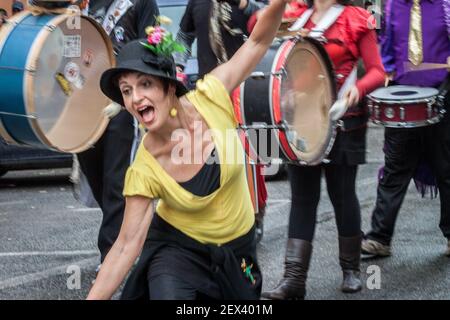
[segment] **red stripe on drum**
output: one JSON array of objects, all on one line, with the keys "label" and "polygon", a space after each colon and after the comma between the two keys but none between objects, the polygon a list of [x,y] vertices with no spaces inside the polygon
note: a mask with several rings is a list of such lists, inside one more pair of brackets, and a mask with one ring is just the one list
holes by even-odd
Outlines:
[{"label": "red stripe on drum", "polygon": [[279,136],[279,140],[286,155],[291,161],[298,161],[300,160],[295,154],[292,150],[289,143],[286,135],[284,131],[279,131],[278,136]]},{"label": "red stripe on drum", "polygon": [[234,89],[231,96],[233,104],[235,117],[236,121],[241,125],[243,125],[243,122],[241,110],[241,98],[240,96],[241,90],[239,85],[236,89]]},{"label": "red stripe on drum", "polygon": [[[280,124],[282,120],[281,111],[280,97],[281,93],[281,78],[277,76],[273,76],[273,86],[272,103],[274,119],[276,124]],[[281,52],[278,57],[276,64],[275,72],[280,71],[285,64],[288,55],[292,49],[295,45],[295,42],[288,40],[282,44]],[[280,130],[278,133],[279,141],[286,156],[292,161],[297,161],[299,160],[291,148],[286,135],[285,132]]]},{"label": "red stripe on drum", "polygon": [[[280,77],[276,76],[272,76],[273,78],[273,83],[272,88],[273,92],[272,97],[272,102],[274,119],[276,124],[280,123],[282,119],[281,118],[280,94],[281,88],[281,81]],[[285,64],[288,55],[296,43],[288,40],[282,44],[281,52],[280,53],[277,60],[275,69],[275,73],[280,71]]]}]

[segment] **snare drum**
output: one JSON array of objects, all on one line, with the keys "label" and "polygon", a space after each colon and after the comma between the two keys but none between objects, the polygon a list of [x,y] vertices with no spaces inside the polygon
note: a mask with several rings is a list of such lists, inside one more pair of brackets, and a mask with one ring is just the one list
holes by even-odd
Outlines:
[{"label": "snare drum", "polygon": [[436,102],[439,93],[437,89],[421,87],[397,85],[384,88],[377,89],[367,96],[371,120],[376,124],[380,124],[386,127],[395,128],[412,128],[426,126],[439,122],[443,115],[443,112]]},{"label": "snare drum", "polygon": [[26,11],[16,15],[3,26],[0,33],[0,135],[9,143],[39,147],[74,153],[80,152],[92,146],[102,135],[108,123],[108,120],[101,110],[109,104],[109,100],[101,93],[98,86],[101,73],[115,64],[111,42],[99,24],[92,19],[84,16],[57,15],[47,14],[35,16]]},{"label": "snare drum", "polygon": [[297,163],[304,165],[315,165],[321,163],[328,154],[332,147],[335,135],[335,123],[330,120],[328,113],[329,109],[336,99],[336,90],[332,65],[327,53],[318,41],[310,38],[294,39],[283,41],[279,40],[273,44],[257,67],[255,72],[233,92],[232,96],[236,117],[242,129],[244,129],[250,143],[249,150],[258,155],[258,162],[269,163],[271,159],[281,158],[285,161]]}]

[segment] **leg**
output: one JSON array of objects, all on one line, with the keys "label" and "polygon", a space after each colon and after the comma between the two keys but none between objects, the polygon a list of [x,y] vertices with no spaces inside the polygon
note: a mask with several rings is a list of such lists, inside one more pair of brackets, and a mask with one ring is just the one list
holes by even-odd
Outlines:
[{"label": "leg", "polygon": [[334,209],[339,236],[344,237],[353,237],[361,235],[361,217],[359,201],[356,192],[356,184],[357,166],[337,165],[327,165],[325,171],[328,193]]},{"label": "leg", "polygon": [[269,299],[281,300],[294,299],[304,299],[306,293],[305,290],[306,281],[312,250],[312,246],[311,242],[313,238],[316,221],[316,213],[317,207],[320,197],[320,183],[322,166],[304,167],[288,165],[288,171],[291,188],[292,201],[290,214],[288,239],[285,258],[285,270],[283,278],[275,289],[268,292],[264,292],[262,296]]},{"label": "leg", "polygon": [[197,298],[197,294],[196,289],[183,280],[171,275],[167,274],[163,274],[150,279],[149,280],[149,294],[150,300],[194,300]]},{"label": "leg", "polygon": [[372,215],[371,225],[372,229],[367,235],[368,239],[374,240],[382,244],[389,246],[393,235],[396,219],[411,179],[418,164],[421,151],[421,134],[423,134],[423,128],[409,129],[399,129],[385,128],[385,164],[383,176],[378,185],[376,205]]},{"label": "leg", "polygon": [[362,233],[361,230],[361,218],[360,207],[355,188],[356,183],[357,165],[350,166],[346,165],[327,165],[325,171],[329,196],[334,208],[339,237],[339,259],[343,274],[343,280],[341,288],[342,292],[352,293],[360,291],[362,287],[360,276],[360,260]]},{"label": "leg", "polygon": [[92,191],[93,196],[101,208],[103,204],[103,153],[104,138],[104,134],[95,145],[94,147],[77,155],[81,170],[84,174]]},{"label": "leg", "polygon": [[117,237],[122,223],[125,204],[125,200],[122,196],[125,174],[130,164],[131,149],[134,135],[133,120],[131,116],[128,112],[122,111],[116,117],[112,119],[104,136],[103,165],[103,186],[102,204],[103,218],[99,233],[98,244],[101,254],[102,262]]},{"label": "leg", "polygon": [[441,208],[440,213],[441,214],[439,227],[446,238],[450,240],[450,118],[447,114],[447,117],[443,119],[443,121],[431,127],[430,134],[427,138],[428,153],[437,182],[439,191]]},{"label": "leg", "polygon": [[320,198],[320,187],[322,166],[304,166],[288,165],[288,174],[291,187],[291,205],[289,223],[289,230],[288,234],[289,238],[301,239],[310,242],[312,242],[315,230],[317,209]]}]

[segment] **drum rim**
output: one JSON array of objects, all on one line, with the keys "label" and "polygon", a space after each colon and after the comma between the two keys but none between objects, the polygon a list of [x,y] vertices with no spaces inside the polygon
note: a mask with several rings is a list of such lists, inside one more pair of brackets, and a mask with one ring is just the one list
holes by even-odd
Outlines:
[{"label": "drum rim", "polygon": [[[287,144],[290,150],[298,159],[291,159],[291,157],[286,157],[293,162],[310,166],[320,164],[330,153],[337,135],[336,128],[337,130],[337,122],[329,120],[329,129],[325,141],[329,141],[323,144],[316,154],[311,159],[305,160],[300,158],[292,147],[286,136],[286,132],[280,131],[276,138],[279,140],[278,135],[284,134]],[[325,66],[325,71],[331,80],[330,82],[331,100],[331,105],[337,100],[337,89],[335,73],[331,59],[320,41],[310,37],[296,37],[287,41],[294,41],[294,45],[290,48],[289,52],[295,47],[296,42],[308,42],[313,48],[317,50]],[[286,61],[288,53],[284,57]],[[285,153],[283,146],[282,151]],[[272,103],[271,99],[271,106],[273,109]]]},{"label": "drum rim", "polygon": [[[273,89],[269,93],[269,107],[271,119],[273,124],[279,124],[275,120],[274,97],[274,84],[275,76],[273,75],[277,70],[277,65],[281,62],[283,65],[292,49],[296,44],[293,38],[288,40],[284,41],[283,40],[280,46],[277,50],[276,54],[272,62],[271,71],[271,75],[269,81],[269,88]],[[287,145],[289,148],[288,152],[284,149],[286,144],[281,142],[281,137],[284,133],[284,131],[280,130],[274,135],[277,142],[280,147],[279,148],[283,153],[286,158],[292,161],[298,161],[298,159],[293,159],[288,153],[291,152],[296,156],[295,152],[290,147],[288,140]],[[281,92],[281,80],[278,80],[278,85],[276,89],[279,92]],[[283,61],[280,61],[280,57],[283,52]],[[283,140],[287,140],[287,136],[283,136]]]},{"label": "drum rim", "polygon": [[[8,19],[6,24],[4,24],[0,29],[0,54],[3,50],[3,48],[12,31],[13,31],[18,23],[24,19],[29,16],[30,12],[26,11],[22,11]],[[6,128],[3,123],[2,117],[0,114],[0,136],[9,144],[16,145],[20,145],[18,141],[10,134]]]},{"label": "drum rim", "polygon": [[[439,95],[439,90],[435,88],[431,87],[410,86],[408,85],[395,85],[386,87],[378,88],[372,92],[367,95],[368,99],[379,103],[384,102],[388,102],[392,104],[409,104],[421,102],[430,102],[427,100],[434,99]],[[416,98],[402,99],[403,100],[398,99],[386,98],[375,96],[374,97],[374,93],[387,90],[386,91],[394,89],[394,88],[408,90],[413,90],[422,89],[432,90],[435,94],[428,94],[424,96]]]},{"label": "drum rim", "polygon": [[[25,65],[23,88],[23,93],[25,105],[25,109],[28,114],[34,114],[36,110],[34,95],[30,94],[26,92],[33,92],[35,87],[35,80],[32,74],[29,70],[36,70],[36,57],[41,52],[46,40],[52,31],[47,28],[43,27],[39,32],[34,40],[30,50],[28,53]],[[75,147],[69,149],[65,149],[59,146],[54,145],[47,137],[39,125],[37,119],[28,119],[29,124],[36,136],[41,142],[41,143],[49,148],[64,152],[73,153],[78,153],[86,150],[92,147],[105,130],[110,120],[104,115],[102,120],[95,129],[90,137]],[[80,15],[80,17],[90,22],[100,33],[108,50],[111,66],[115,67],[115,60],[111,41],[104,30],[100,28],[97,22],[93,19],[89,17]],[[65,14],[61,14],[48,21],[46,25],[56,27],[65,22],[68,17],[72,17],[72,15]]]},{"label": "drum rim", "polygon": [[426,120],[416,121],[397,121],[399,122],[391,121],[386,121],[374,119],[370,119],[374,124],[384,126],[382,127],[395,128],[402,128],[406,129],[411,128],[425,127],[428,126],[433,125],[440,122],[443,116],[442,114],[439,114],[435,116]]}]

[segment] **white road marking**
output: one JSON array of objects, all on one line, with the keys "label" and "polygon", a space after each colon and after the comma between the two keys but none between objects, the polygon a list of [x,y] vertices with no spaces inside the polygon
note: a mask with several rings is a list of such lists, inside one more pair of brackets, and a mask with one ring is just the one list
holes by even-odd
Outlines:
[{"label": "white road marking", "polygon": [[98,250],[75,250],[71,251],[39,251],[17,252],[0,252],[0,257],[15,257],[36,256],[67,256],[88,255],[94,255],[98,254]]},{"label": "white road marking", "polygon": [[9,205],[22,204],[26,202],[22,200],[20,201],[12,201],[0,202],[1,205]]},{"label": "white road marking", "polygon": [[43,271],[16,277],[5,280],[0,282],[0,291],[5,289],[19,286],[51,277],[52,276],[61,274],[65,274],[68,266],[72,265],[76,265],[81,268],[86,267],[93,267],[99,263],[98,257],[91,258],[77,261],[56,267]]},{"label": "white road marking", "polygon": [[78,209],[74,209],[71,211],[78,212],[91,212],[96,211],[101,212],[101,209],[99,208],[76,208]]}]

